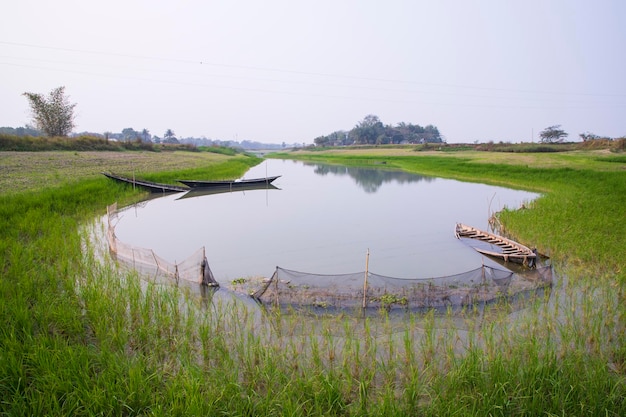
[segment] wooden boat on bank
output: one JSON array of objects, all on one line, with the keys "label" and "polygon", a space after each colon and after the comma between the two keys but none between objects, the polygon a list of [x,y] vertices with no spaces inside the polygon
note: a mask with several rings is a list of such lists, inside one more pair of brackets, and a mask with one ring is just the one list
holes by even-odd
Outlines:
[{"label": "wooden boat on bank", "polygon": [[119,182],[127,183],[136,186],[140,187],[153,193],[159,193],[182,192],[189,191],[189,187],[184,187],[173,185],[167,184],[163,184],[142,180],[138,180],[131,178],[125,177],[111,173],[102,172],[102,174],[109,178]]},{"label": "wooden boat on bank", "polygon": [[251,179],[232,180],[212,181],[190,180],[177,180],[181,183],[193,189],[219,188],[228,189],[234,189],[250,187],[260,187],[264,185],[268,185],[281,176],[279,176]]},{"label": "wooden boat on bank", "polygon": [[455,235],[458,239],[463,238],[469,238],[481,243],[478,245],[471,245],[475,250],[485,255],[501,259],[507,262],[513,262],[525,265],[531,267],[535,266],[537,257],[537,252],[517,242],[495,234],[487,232],[457,222],[455,230]]}]

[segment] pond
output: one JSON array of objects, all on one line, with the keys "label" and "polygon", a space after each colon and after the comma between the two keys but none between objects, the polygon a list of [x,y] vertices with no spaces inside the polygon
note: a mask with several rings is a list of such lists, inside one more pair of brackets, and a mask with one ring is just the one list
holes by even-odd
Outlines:
[{"label": "pond", "polygon": [[367,261],[369,270],[377,274],[401,278],[429,278],[459,273],[479,267],[490,262],[454,236],[455,223],[460,222],[487,230],[489,215],[505,207],[516,208],[538,197],[536,193],[412,174],[382,168],[359,168],[269,159],[248,171],[243,178],[252,178],[281,175],[273,184],[277,188],[229,192],[199,196],[172,194],[152,199],[121,210],[115,231],[119,240],[127,244],[151,249],[161,257],[171,262],[180,262],[201,247],[205,247],[207,258],[217,282],[226,283],[239,278],[271,276],[277,266],[298,271],[322,274],[338,274],[365,271]]}]

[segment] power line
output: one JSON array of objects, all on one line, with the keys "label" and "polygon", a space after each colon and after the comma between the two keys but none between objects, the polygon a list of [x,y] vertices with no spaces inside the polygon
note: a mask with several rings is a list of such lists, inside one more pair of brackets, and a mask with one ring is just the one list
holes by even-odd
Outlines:
[{"label": "power line", "polygon": [[[467,108],[528,109],[588,109],[622,107],[626,107],[626,103],[622,104],[615,104],[595,105],[591,104],[573,105],[533,105],[481,103],[473,102],[469,103],[451,102],[436,100],[425,100],[421,97],[415,98],[406,98],[372,97],[344,94],[326,94],[310,92],[289,91],[265,88],[214,84],[203,82],[198,82],[175,80],[169,80],[114,74],[116,75],[95,72],[70,69],[65,69],[5,62],[0,62],[0,65],[28,68],[46,71],[52,71],[90,76],[95,76],[116,79],[121,79],[164,84],[223,89],[253,92],[267,94],[279,94],[284,95],[314,97],[355,101],[361,102],[366,101],[398,103]],[[516,100],[515,98],[507,97],[470,96],[469,97],[493,100]],[[400,91],[405,94],[422,94],[421,92]],[[368,88],[354,87],[365,91]],[[437,95],[443,94],[434,92],[428,94]],[[543,103],[547,100],[536,99]],[[293,81],[284,81],[284,83],[293,83]],[[379,89],[384,92],[391,90]],[[266,82],[275,80],[262,80]],[[456,94],[448,94],[454,96]],[[246,77],[239,78],[246,79]]]},{"label": "power line", "polygon": [[187,59],[140,55],[88,50],[71,48],[55,47],[14,42],[0,41],[0,44],[28,48],[59,51],[104,56],[176,63],[198,66],[207,66],[236,69],[271,72],[298,75],[347,79],[365,81],[428,86],[485,91],[522,94],[540,94],[562,96],[575,96],[590,97],[588,96],[622,98],[626,97],[626,94],[573,92],[530,90],[509,89],[492,87],[473,86],[453,84],[420,82],[407,80],[367,77],[351,75],[303,71],[287,69],[229,64],[212,62],[203,58],[193,59]]}]

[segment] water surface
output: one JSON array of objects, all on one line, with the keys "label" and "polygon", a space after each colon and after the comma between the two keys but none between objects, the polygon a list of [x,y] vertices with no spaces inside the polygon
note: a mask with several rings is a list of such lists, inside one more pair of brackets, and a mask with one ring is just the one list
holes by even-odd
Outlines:
[{"label": "water surface", "polygon": [[406,278],[426,278],[460,273],[491,262],[454,237],[455,222],[461,222],[487,230],[489,214],[506,206],[513,209],[537,197],[535,193],[374,168],[357,168],[314,164],[285,160],[267,160],[246,173],[245,178],[281,175],[273,184],[279,189],[239,191],[185,198],[174,194],[150,200],[123,210],[116,228],[117,237],[125,243],[152,249],[160,256],[172,262],[180,262],[203,245],[211,268],[218,282],[227,282],[240,277],[271,276],[276,266],[299,271],[326,274],[335,274],[365,271],[366,255],[369,251],[369,270],[377,274]]}]

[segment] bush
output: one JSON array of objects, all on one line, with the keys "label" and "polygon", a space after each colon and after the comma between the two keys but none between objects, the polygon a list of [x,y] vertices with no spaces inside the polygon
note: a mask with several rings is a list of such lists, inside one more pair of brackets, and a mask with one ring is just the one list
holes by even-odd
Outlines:
[{"label": "bush", "polygon": [[0,151],[118,151],[131,150],[135,151],[139,150],[156,152],[164,150],[174,151],[178,150],[187,151],[198,151],[197,146],[190,144],[164,144],[158,145],[151,142],[146,142],[139,140],[127,142],[121,142],[109,140],[99,137],[86,135],[82,135],[77,137],[48,137],[20,136],[0,133]]},{"label": "bush", "polygon": [[614,152],[622,152],[626,151],[626,137],[622,137],[614,140],[612,145],[611,147],[611,151]]},{"label": "bush", "polygon": [[66,150],[83,151],[106,150],[111,151],[122,150],[118,143],[106,141],[105,139],[89,136],[80,136],[75,138],[63,137],[50,137],[18,136],[14,135],[0,134],[0,150],[5,151],[43,151]]},{"label": "bush", "polygon": [[563,152],[574,150],[575,144],[570,143],[562,144],[525,143],[516,144],[506,143],[501,143],[497,144],[490,141],[489,143],[476,146],[476,150],[480,151],[495,152],[529,153]]},{"label": "bush", "polygon": [[598,139],[586,140],[579,144],[579,149],[592,150],[607,149],[611,147],[613,141],[611,139],[604,138]]}]

